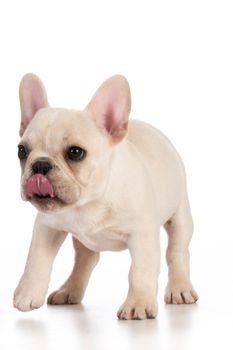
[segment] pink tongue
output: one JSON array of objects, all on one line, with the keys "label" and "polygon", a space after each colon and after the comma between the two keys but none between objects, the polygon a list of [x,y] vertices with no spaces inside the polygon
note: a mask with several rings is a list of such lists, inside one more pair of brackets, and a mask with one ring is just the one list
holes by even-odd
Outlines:
[{"label": "pink tongue", "polygon": [[25,189],[25,191],[28,197],[34,197],[32,196],[37,195],[41,197],[45,197],[47,196],[54,197],[54,191],[52,186],[47,177],[41,174],[36,174],[32,176],[31,176],[26,184]]}]

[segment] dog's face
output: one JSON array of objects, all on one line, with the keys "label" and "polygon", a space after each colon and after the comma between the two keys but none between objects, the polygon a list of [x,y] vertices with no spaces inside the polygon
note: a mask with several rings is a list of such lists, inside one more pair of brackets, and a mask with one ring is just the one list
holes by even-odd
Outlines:
[{"label": "dog's face", "polygon": [[21,187],[22,198],[29,201],[41,211],[46,212],[52,212],[78,205],[83,205],[98,198],[103,194],[107,184],[114,152],[118,144],[124,139],[127,128],[128,116],[130,109],[130,91],[126,80],[120,76],[113,77],[106,81],[97,91],[84,111],[80,111],[52,108],[48,107],[46,92],[42,83],[35,75],[29,74],[23,77],[20,86],[20,99],[22,119],[20,133],[22,137],[18,147],[18,154],[22,168]]}]

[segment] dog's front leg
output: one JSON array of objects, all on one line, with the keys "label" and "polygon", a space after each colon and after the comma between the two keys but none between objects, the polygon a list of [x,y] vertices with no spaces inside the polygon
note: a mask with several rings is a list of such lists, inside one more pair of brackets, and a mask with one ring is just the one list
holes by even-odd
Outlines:
[{"label": "dog's front leg", "polygon": [[160,266],[160,254],[159,233],[159,229],[144,233],[132,235],[129,241],[129,248],[132,258],[132,262],[129,274],[129,289],[126,301],[124,303],[120,308],[118,312],[118,318],[123,320],[138,319],[155,318],[157,314],[157,304],[156,300],[157,292],[157,282]]},{"label": "dog's front leg", "polygon": [[38,214],[34,227],[33,235],[28,257],[23,276],[21,278],[14,294],[14,306],[21,311],[29,311],[38,308],[43,305],[46,295],[50,278],[53,261],[60,247],[68,234],[64,232],[51,229],[44,224]]}]

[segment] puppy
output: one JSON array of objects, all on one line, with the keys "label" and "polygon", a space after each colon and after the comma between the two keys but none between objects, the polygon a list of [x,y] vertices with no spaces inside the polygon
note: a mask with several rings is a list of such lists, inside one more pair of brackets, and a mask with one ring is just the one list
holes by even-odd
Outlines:
[{"label": "puppy", "polygon": [[159,235],[161,224],[166,229],[168,236],[167,260],[169,272],[169,279],[165,294],[165,303],[190,304],[196,302],[198,297],[190,281],[188,247],[193,231],[193,224],[187,194],[185,173],[181,159],[169,141],[160,131],[145,123],[134,120],[128,121],[131,105],[130,89],[127,80],[122,76],[113,76],[102,84],[83,111],[54,108],[49,107],[45,89],[39,78],[31,73],[23,77],[20,86],[21,123],[20,134],[22,138],[17,149],[22,171],[21,184],[22,198],[32,203],[39,211],[35,222],[30,249],[24,273],[14,294],[14,306],[21,311],[28,311],[43,306],[48,288],[53,261],[68,233],[72,233],[75,252],[75,264],[70,276],[60,288],[48,297],[48,304],[74,304],[82,301],[91,273],[99,259],[99,253],[106,250],[117,251],[129,249],[132,261],[129,273],[129,287],[128,294],[117,315],[120,320],[154,318],[157,313],[157,282],[160,266],[160,252]]}]

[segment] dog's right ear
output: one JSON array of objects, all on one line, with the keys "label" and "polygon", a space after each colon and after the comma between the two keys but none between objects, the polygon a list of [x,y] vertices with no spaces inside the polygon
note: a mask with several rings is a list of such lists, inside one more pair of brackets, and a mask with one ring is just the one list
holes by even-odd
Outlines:
[{"label": "dog's right ear", "polygon": [[29,73],[24,76],[21,81],[19,89],[19,94],[21,110],[21,123],[19,135],[22,136],[26,128],[33,118],[35,114],[40,108],[44,108],[48,106],[47,96],[46,91],[42,82],[36,75]]}]

